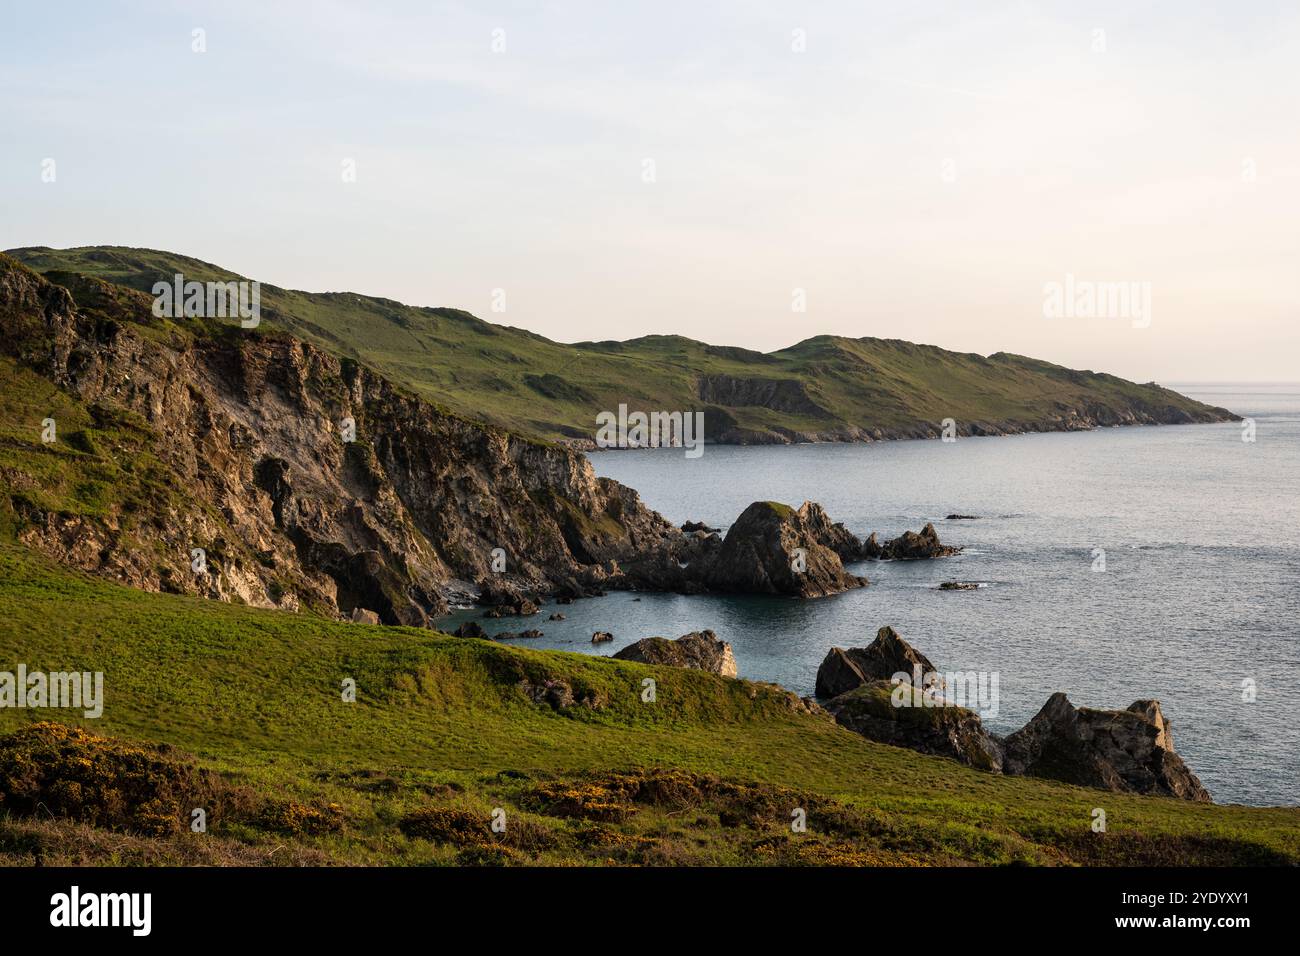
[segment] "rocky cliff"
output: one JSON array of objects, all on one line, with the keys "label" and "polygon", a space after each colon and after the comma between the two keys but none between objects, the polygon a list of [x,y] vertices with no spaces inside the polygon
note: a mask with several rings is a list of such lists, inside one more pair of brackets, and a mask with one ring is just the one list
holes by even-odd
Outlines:
[{"label": "rocky cliff", "polygon": [[[37,442],[45,411],[23,406],[31,420],[14,435],[15,458],[0,460],[0,502],[21,541],[64,562],[149,590],[187,593],[292,611],[305,606],[325,613],[392,624],[424,625],[455,601],[476,600],[507,613],[532,613],[543,596],[584,596],[610,589],[770,593],[812,598],[862,586],[866,580],[845,572],[841,559],[857,557],[862,543],[812,502],[798,508],[762,501],[745,510],[725,535],[676,528],[642,504],[635,490],[596,476],[583,454],[465,419],[407,392],[365,366],[280,332],[214,320],[155,318],[148,295],[91,277],[58,271],[45,278],[0,255],[0,353],[16,377],[33,373],[65,399],[52,442]],[[40,494],[41,475],[54,472],[67,484],[97,491],[74,505]]]},{"label": "rocky cliff", "polygon": [[[365,368],[286,335],[199,320],[157,320],[145,295],[81,276],[59,276],[59,286],[0,256],[0,325],[3,354],[52,383],[95,420],[134,422],[162,489],[141,515],[113,505],[86,514],[41,508],[35,495],[10,495],[20,540],[62,560],[149,590],[183,592],[293,610],[305,603],[325,611],[373,610],[385,623],[424,624],[454,597],[521,592],[584,594],[602,588],[680,584],[679,559],[690,539],[642,504],[634,490],[595,475],[583,455],[470,422],[411,396]],[[6,491],[40,484],[32,469],[8,468],[0,478]],[[58,441],[30,454],[81,455]],[[96,447],[92,453],[112,459],[115,449]]]}]

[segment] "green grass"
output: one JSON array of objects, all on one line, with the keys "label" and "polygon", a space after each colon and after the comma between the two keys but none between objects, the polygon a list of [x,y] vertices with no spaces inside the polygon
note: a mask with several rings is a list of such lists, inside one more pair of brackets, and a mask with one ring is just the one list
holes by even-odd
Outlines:
[{"label": "green grass", "polygon": [[[50,565],[19,547],[0,545],[0,670],[85,670],[105,673],[105,715],[94,722],[69,712],[0,710],[0,734],[37,719],[56,719],[131,742],[164,742],[181,748],[259,798],[340,804],[348,822],[341,831],[285,837],[239,821],[213,827],[230,860],[288,839],[290,860],[326,859],[344,862],[464,862],[500,853],[504,862],[602,862],[613,839],[615,862],[722,863],[799,862],[1271,862],[1300,860],[1300,810],[1221,807],[1092,791],[1033,779],[1006,778],[864,740],[821,718],[793,712],[779,690],[702,673],[564,653],[533,651],[412,629],[354,625],[185,597],[142,593]],[[610,773],[647,767],[758,786],[745,823],[726,822],[731,804],[715,796],[678,806],[650,801],[587,847],[587,822],[539,806],[537,787],[600,788]],[[546,831],[545,848],[478,849],[475,840],[440,842],[409,836],[398,825],[406,814],[431,806],[459,807],[485,820],[495,806]],[[45,840],[46,857],[95,845],[96,834],[74,824],[9,817],[0,828],[0,855],[21,862],[21,847]],[[558,712],[523,695],[518,683],[568,682],[577,698],[599,702]],[[190,834],[156,846],[136,837],[129,859],[191,860]],[[788,829],[789,802],[814,805],[805,846]],[[1109,834],[1090,832],[1094,807],[1107,811]],[[641,681],[651,675],[658,683],[655,703],[641,702]],[[355,679],[358,700],[344,703],[340,685]],[[103,856],[83,849],[82,861],[107,862]]]},{"label": "green grass", "polygon": [[[780,430],[827,434],[848,427],[902,432],[919,427],[937,430],[940,422],[1047,423],[1067,408],[1103,407],[1157,411],[1172,407],[1199,417],[1214,414],[1208,407],[1153,384],[1138,385],[1113,376],[1081,372],[1005,352],[987,357],[889,339],[818,336],[771,354],[710,345],[679,336],[648,336],[624,342],[558,343],[519,328],[489,324],[457,308],[423,308],[351,293],[309,293],[262,284],[263,321],[339,355],[364,362],[391,381],[465,417],[494,423],[520,434],[547,439],[595,437],[597,413],[626,403],[631,410],[705,411],[706,433],[711,437],[732,426],[758,435]],[[64,250],[37,247],[11,250],[10,255],[60,284],[75,285],[77,273],[147,292],[159,279],[170,281],[177,272],[200,282],[241,278],[216,266],[172,253],[120,247],[88,247]],[[702,397],[701,379],[719,376],[775,389],[786,398],[757,404],[711,404]],[[124,307],[120,294],[97,290],[98,305],[108,312]],[[171,334],[185,322],[160,324],[157,334]]]},{"label": "green grass", "polygon": [[[0,799],[0,862],[691,863],[1229,863],[1300,861],[1300,810],[1219,807],[1090,791],[1042,781],[999,777],[866,740],[796,708],[782,690],[697,672],[505,646],[414,629],[370,627],[183,596],[145,593],[62,568],[22,546],[35,512],[91,522],[123,552],[153,537],[136,523],[167,521],[201,507],[149,450],[158,439],[143,420],[102,406],[85,406],[10,358],[0,358],[0,668],[105,673],[105,716],[92,722],[65,711],[0,709],[0,735],[42,719],[82,725],[123,742],[78,744],[111,783],[113,760],[144,761],[138,746],[157,743],[180,748],[223,779],[246,811],[214,820],[211,836],[143,834],[105,820],[51,815],[48,806],[73,806],[71,781],[60,781],[36,815]],[[470,385],[451,381],[446,395],[475,396],[473,375],[512,366],[557,404],[602,400],[601,374],[659,386],[644,361],[693,382],[692,361],[739,369],[773,369],[788,360],[668,338],[570,348],[443,310],[411,310],[392,302],[272,291],[278,322],[301,335],[312,313],[314,334],[343,350],[366,337],[368,362],[401,367],[408,386],[437,395],[439,375],[470,375]],[[142,299],[122,287],[61,273],[81,307],[103,322],[138,321]],[[80,250],[77,265],[117,279],[143,265],[117,251]],[[916,388],[919,364],[960,381],[949,363],[922,349],[891,372],[898,388]],[[405,347],[435,332],[469,359],[431,365]],[[559,681],[583,704],[555,710],[521,690]],[[816,364],[852,345],[811,340],[788,352]],[[506,841],[482,833],[481,823],[499,806],[517,823]],[[200,334],[197,324],[140,321],[147,334],[170,338]],[[14,740],[0,742],[0,766],[28,766],[32,754]],[[787,823],[793,806],[809,809],[809,834],[793,836]],[[41,442],[41,421],[50,416],[58,423],[59,441]],[[1092,810],[1106,810],[1110,832],[1092,834]],[[642,680],[657,681],[655,703],[642,702]],[[149,268],[176,269],[167,256],[144,259]],[[217,277],[188,262],[180,266],[191,278]],[[357,701],[342,700],[343,681],[356,681]],[[522,363],[532,354],[564,376]],[[149,565],[178,560],[178,555],[142,555]],[[136,817],[157,821],[173,811],[153,809]],[[503,397],[499,412],[523,406]],[[589,360],[594,378],[574,373]],[[213,324],[203,334],[236,334]],[[919,348],[895,342],[900,356]]]}]

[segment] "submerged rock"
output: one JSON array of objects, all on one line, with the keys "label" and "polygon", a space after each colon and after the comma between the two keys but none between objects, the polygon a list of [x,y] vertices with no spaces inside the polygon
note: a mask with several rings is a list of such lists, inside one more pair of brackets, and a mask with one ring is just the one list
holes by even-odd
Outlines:
[{"label": "submerged rock", "polygon": [[937,589],[947,591],[956,591],[977,590],[980,585],[975,582],[953,581],[941,583]]},{"label": "submerged rock", "polygon": [[1040,711],[1023,728],[1006,738],[1006,773],[1040,777],[1120,792],[1164,795],[1210,803],[1211,797],[1174,749],[1171,731],[1157,700],[1139,700],[1125,710],[1097,710],[1072,706],[1064,693],[1054,693]]},{"label": "submerged rock", "polygon": [[731,645],[719,639],[713,631],[705,630],[701,632],[692,632],[674,640],[658,637],[651,637],[636,642],[616,652],[613,658],[649,664],[673,666],[702,670],[728,677],[737,677],[737,668]]}]

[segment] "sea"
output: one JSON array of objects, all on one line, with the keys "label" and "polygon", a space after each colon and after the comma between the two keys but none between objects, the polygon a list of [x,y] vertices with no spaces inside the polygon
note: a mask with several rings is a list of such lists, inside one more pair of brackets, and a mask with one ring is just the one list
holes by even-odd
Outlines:
[{"label": "sea", "polygon": [[[639,639],[710,629],[732,644],[740,677],[777,683],[802,695],[812,694],[818,666],[830,648],[864,646],[889,624],[941,670],[998,675],[998,702],[984,720],[991,731],[1005,735],[1025,724],[1057,690],[1081,707],[1122,708],[1139,699],[1160,699],[1178,751],[1220,804],[1298,805],[1300,795],[1300,384],[1188,383],[1169,383],[1176,391],[1246,416],[1244,423],[1106,428],[1083,432],[921,441],[740,447],[711,446],[693,460],[678,449],[606,450],[589,456],[596,472],[636,488],[646,503],[674,522],[701,521],[723,530],[754,500],[815,501],[860,537],[876,531],[882,540],[933,521],[943,542],[964,548],[959,556],[923,562],[864,562],[850,567],[871,580],[867,588],[823,599],[612,592],[521,619],[481,620],[481,610],[463,609],[439,623],[447,630],[472,617],[492,632],[539,628],[545,637],[517,641],[524,646],[607,655]],[[590,644],[594,630],[614,633],[613,643]],[[975,583],[975,590],[939,590],[948,581]],[[567,620],[546,620],[557,609]]]}]

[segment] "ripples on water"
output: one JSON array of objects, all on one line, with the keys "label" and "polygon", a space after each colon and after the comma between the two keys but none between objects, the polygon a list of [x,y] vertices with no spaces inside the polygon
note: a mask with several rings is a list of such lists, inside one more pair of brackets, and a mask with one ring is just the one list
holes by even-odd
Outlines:
[{"label": "ripples on water", "polygon": [[[921,563],[865,563],[854,568],[873,582],[867,589],[821,600],[617,593],[559,608],[568,620],[548,622],[549,605],[539,617],[482,622],[489,632],[538,627],[546,633],[526,646],[608,654],[642,637],[710,628],[733,645],[741,676],[811,694],[818,665],[830,646],[864,646],[881,625],[891,624],[943,670],[1000,672],[1000,713],[985,723],[1003,734],[1022,726],[1055,690],[1065,690],[1075,704],[1115,709],[1147,696],[1161,699],[1179,750],[1219,803],[1300,804],[1300,496],[1300,385],[1174,385],[1181,392],[1256,419],[1256,442],[1244,444],[1240,424],[1102,429],[1095,432],[850,445],[711,447],[694,461],[671,449],[601,453],[590,457],[597,471],[638,489],[645,501],[675,523],[696,519],[724,529],[752,500],[817,501],[859,536],[878,530],[884,539],[933,519],[944,541],[967,548],[960,557]],[[978,591],[937,591],[946,580],[986,582]],[[1242,702],[1242,680],[1256,681],[1258,701]],[[614,632],[614,644],[589,645],[594,630]],[[1106,551],[1106,573],[1092,572],[1096,548]],[[978,521],[944,521],[948,513],[979,515]],[[470,611],[453,616],[444,627],[480,613]]]}]

